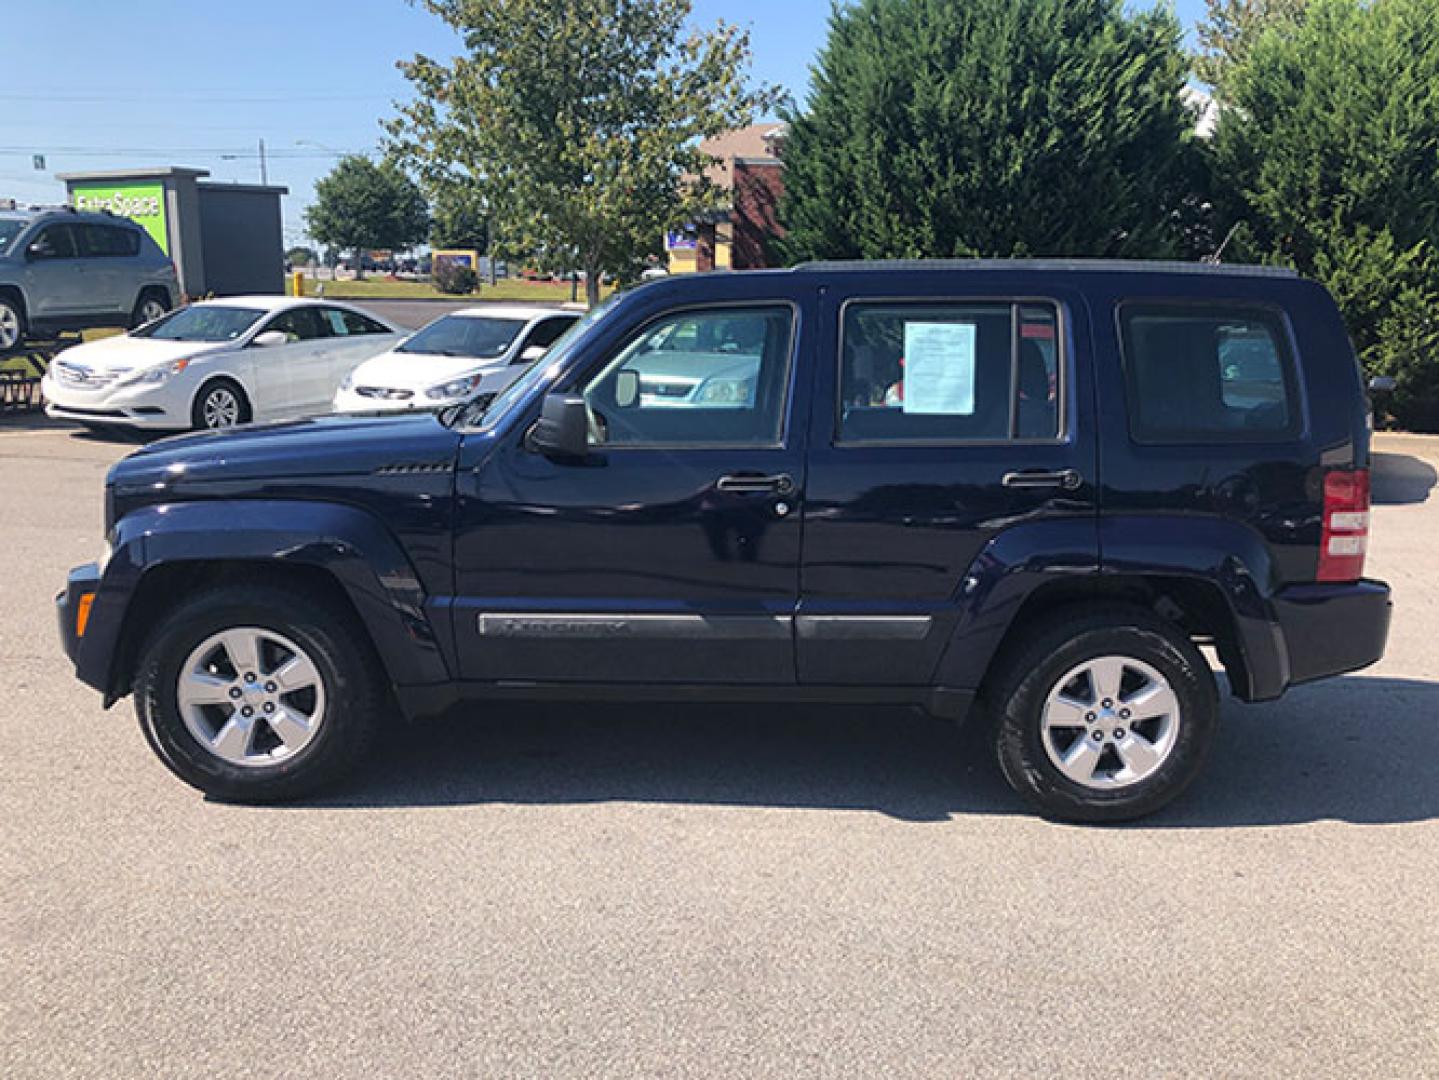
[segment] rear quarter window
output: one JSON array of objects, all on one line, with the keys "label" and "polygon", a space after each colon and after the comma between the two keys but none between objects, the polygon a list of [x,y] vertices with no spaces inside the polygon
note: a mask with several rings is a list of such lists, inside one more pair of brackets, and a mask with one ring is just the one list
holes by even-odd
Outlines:
[{"label": "rear quarter window", "polygon": [[1282,318],[1271,309],[1241,306],[1124,304],[1119,315],[1125,372],[1130,433],[1137,442],[1165,444],[1267,442],[1294,439],[1301,431],[1301,410],[1289,340]]}]

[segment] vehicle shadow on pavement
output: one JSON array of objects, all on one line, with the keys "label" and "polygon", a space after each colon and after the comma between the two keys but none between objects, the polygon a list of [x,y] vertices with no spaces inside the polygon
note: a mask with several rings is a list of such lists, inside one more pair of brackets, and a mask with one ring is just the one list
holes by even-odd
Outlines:
[{"label": "vehicle shadow on pavement", "polygon": [[[868,809],[910,822],[937,822],[968,814],[1029,814],[1028,806],[1010,792],[994,766],[982,722],[960,730],[906,710],[805,707],[606,705],[498,705],[389,735],[388,744],[367,769],[344,789],[307,805],[368,808],[481,804],[578,804],[616,801],[821,809]],[[1439,819],[1439,682],[1354,676],[1294,690],[1281,702],[1249,707],[1226,703],[1220,739],[1197,783],[1174,806],[1141,822],[1147,828],[1201,828],[1295,824],[1334,819],[1357,823],[1400,823]]]},{"label": "vehicle shadow on pavement", "polygon": [[1374,452],[1372,456],[1371,485],[1371,499],[1377,505],[1405,505],[1421,503],[1427,500],[1439,477],[1434,467],[1421,459],[1407,454]]}]

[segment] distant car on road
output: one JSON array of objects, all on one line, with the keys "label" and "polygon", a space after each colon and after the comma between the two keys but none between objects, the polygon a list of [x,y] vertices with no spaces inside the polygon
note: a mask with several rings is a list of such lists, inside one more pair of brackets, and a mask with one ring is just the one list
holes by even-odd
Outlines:
[{"label": "distant car on road", "polygon": [[486,305],[457,311],[438,318],[387,352],[356,367],[341,384],[333,403],[336,412],[441,408],[487,392],[502,391],[576,322],[580,313],[538,306]]},{"label": "distant car on road", "polygon": [[57,355],[41,385],[48,415],[99,427],[114,425],[166,430],[226,428],[249,421],[328,412],[335,389],[353,367],[400,341],[402,330],[381,317],[339,302],[269,296],[243,296],[192,304],[124,335],[73,347]]},{"label": "distant car on road", "polygon": [[0,354],[16,350],[32,339],[70,330],[98,327],[137,327],[158,318],[175,306],[180,294],[175,267],[151,237],[135,222],[103,213],[81,213],[64,207],[60,209],[0,212]]}]

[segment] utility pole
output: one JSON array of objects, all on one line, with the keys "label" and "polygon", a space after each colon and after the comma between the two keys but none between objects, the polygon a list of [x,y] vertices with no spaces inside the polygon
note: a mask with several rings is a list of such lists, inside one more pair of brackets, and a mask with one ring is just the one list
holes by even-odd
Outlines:
[{"label": "utility pole", "polygon": [[259,158],[261,178],[261,182],[263,186],[268,186],[267,166],[265,144],[263,138],[259,138]]}]

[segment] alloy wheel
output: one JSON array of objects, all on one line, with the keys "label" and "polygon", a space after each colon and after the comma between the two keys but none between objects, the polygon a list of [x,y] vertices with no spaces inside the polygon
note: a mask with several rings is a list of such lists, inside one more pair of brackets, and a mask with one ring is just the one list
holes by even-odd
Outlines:
[{"label": "alloy wheel", "polygon": [[20,338],[20,321],[18,312],[7,304],[0,304],[0,351],[7,351],[16,347]]},{"label": "alloy wheel", "polygon": [[176,702],[187,731],[210,753],[229,764],[244,767],[270,766],[295,756],[312,743],[323,724],[326,700],[324,683],[318,667],[299,645],[274,631],[256,627],[236,627],[213,634],[192,651],[180,669],[176,687]]},{"label": "alloy wheel", "polygon": [[1069,781],[1094,790],[1118,790],[1140,783],[1157,773],[1172,753],[1182,724],[1179,698],[1167,679],[1154,667],[1131,656],[1102,656],[1081,663],[1059,678],[1045,700],[1040,735],[1048,759]]},{"label": "alloy wheel", "polygon": [[141,325],[151,322],[165,315],[167,311],[166,306],[152,296],[142,303],[140,309],[140,321]]},{"label": "alloy wheel", "polygon": [[217,429],[232,427],[238,424],[240,416],[240,403],[234,392],[227,387],[222,386],[211,389],[202,403],[201,414],[206,428]]}]

